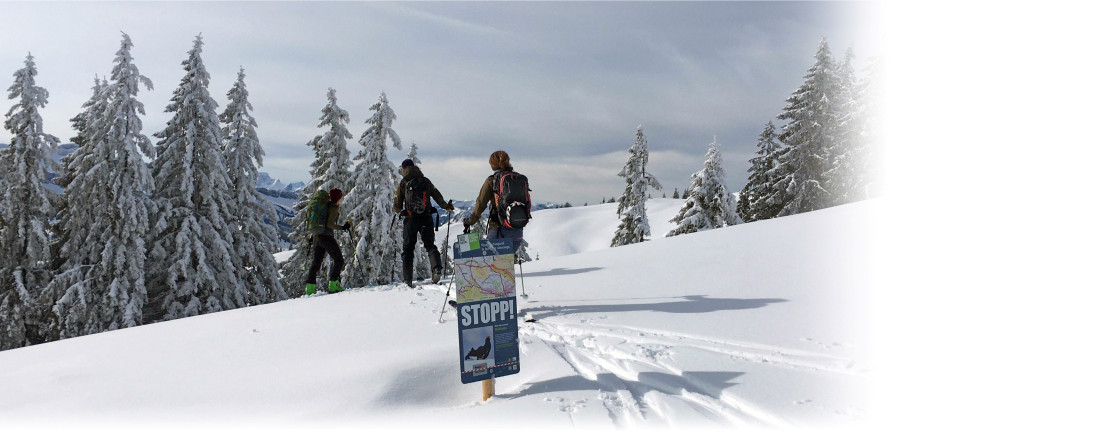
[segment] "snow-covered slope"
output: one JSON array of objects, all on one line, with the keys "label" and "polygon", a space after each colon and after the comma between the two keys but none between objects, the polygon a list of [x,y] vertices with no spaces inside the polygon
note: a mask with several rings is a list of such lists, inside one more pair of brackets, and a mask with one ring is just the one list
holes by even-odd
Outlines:
[{"label": "snow-covered slope", "polygon": [[[531,257],[545,258],[586,252],[608,248],[620,221],[616,211],[618,203],[606,203],[589,206],[536,211],[532,215],[530,226],[524,230],[525,239],[529,244]],[[653,239],[661,239],[675,226],[668,221],[677,214],[684,201],[679,199],[654,198],[647,201],[646,206]]]},{"label": "snow-covered slope", "polygon": [[[307,422],[330,426],[459,429],[465,436],[484,426],[522,428],[780,427],[859,426],[868,411],[867,263],[869,218],[881,205],[875,200],[800,215],[615,248],[605,248],[617,222],[612,205],[546,210],[532,222],[527,233],[542,259],[523,265],[521,312],[539,320],[521,324],[521,372],[497,380],[497,396],[481,403],[479,386],[460,384],[455,312],[448,308],[437,323],[447,286],[365,288],[104,333],[0,353],[0,425],[34,425],[50,421],[120,425],[171,422],[195,426],[251,424],[268,427]],[[678,202],[655,200],[649,207],[654,230],[678,208]]]}]

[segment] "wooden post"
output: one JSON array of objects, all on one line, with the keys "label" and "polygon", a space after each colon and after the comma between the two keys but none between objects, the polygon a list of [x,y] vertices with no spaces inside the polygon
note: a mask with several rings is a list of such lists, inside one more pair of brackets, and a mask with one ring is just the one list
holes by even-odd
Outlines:
[{"label": "wooden post", "polygon": [[495,381],[494,377],[489,379],[486,379],[481,382],[482,386],[482,400],[485,401],[494,395]]}]

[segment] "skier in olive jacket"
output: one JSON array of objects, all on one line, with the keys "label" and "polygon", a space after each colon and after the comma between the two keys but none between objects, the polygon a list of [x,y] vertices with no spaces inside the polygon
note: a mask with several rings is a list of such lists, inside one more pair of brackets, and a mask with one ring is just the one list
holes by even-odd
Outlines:
[{"label": "skier in olive jacket", "polygon": [[403,217],[403,237],[402,270],[403,282],[412,288],[414,251],[418,234],[425,249],[428,253],[431,269],[433,283],[438,283],[442,273],[442,267],[440,253],[435,242],[432,214],[435,210],[430,204],[429,197],[435,200],[439,206],[449,211],[455,210],[453,204],[445,200],[439,191],[424,175],[411,159],[407,159],[402,162],[400,171],[403,178],[398,185],[394,199],[393,209]]},{"label": "skier in olive jacket", "polygon": [[348,231],[352,226],[350,220],[341,225],[338,222],[341,213],[340,206],[343,195],[342,190],[333,187],[326,195],[322,189],[314,196],[314,203],[327,203],[327,220],[322,231],[313,234],[312,239],[313,257],[312,264],[306,278],[306,295],[316,294],[316,279],[326,253],[332,258],[332,265],[330,269],[328,289],[329,292],[338,292],[343,290],[340,281],[340,276],[345,264],[340,247],[333,235],[333,231],[337,229]]}]

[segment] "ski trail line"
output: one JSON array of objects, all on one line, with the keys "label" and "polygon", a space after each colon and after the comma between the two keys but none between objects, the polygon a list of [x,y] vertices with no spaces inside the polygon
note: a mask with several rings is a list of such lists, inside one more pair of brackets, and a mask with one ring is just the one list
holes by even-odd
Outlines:
[{"label": "ski trail line", "polygon": [[[522,327],[521,332],[542,342],[567,363],[580,376],[599,385],[599,397],[615,425],[621,427],[634,425],[636,421],[663,424],[671,423],[663,414],[662,405],[687,406],[704,417],[731,425],[788,427],[784,420],[727,393],[720,393],[716,398],[692,390],[708,390],[710,386],[683,375],[683,371],[668,363],[660,360],[672,346],[683,345],[680,341],[663,345],[659,342],[672,342],[668,336],[653,338],[627,338],[608,325],[598,332],[584,326],[539,321]],[[656,380],[642,380],[642,374],[655,374]],[[708,350],[721,355],[729,355],[728,350]],[[638,344],[658,346],[649,348]]]},{"label": "ski trail line", "polygon": [[863,376],[866,372],[852,360],[830,355],[789,348],[708,338],[662,330],[586,322],[582,324],[557,322],[552,322],[553,326],[573,336],[586,335],[617,337],[634,344],[651,344],[689,347],[730,356],[748,361],[847,375]]}]

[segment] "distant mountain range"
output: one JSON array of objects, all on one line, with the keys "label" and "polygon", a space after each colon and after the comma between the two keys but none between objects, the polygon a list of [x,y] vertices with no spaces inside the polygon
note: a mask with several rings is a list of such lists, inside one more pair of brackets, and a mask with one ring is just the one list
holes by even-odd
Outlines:
[{"label": "distant mountain range", "polygon": [[272,179],[267,172],[260,172],[258,175],[257,188],[258,188],[281,192],[287,192],[296,193],[307,185],[303,182],[297,182],[286,184],[279,179]]},{"label": "distant mountain range", "polygon": [[[291,193],[295,193],[305,186],[305,182],[295,182],[287,184],[278,179],[273,179],[267,172],[260,172],[258,175],[257,188],[265,189],[279,193],[287,192]],[[60,144],[58,149],[52,156],[54,161],[59,162],[66,156],[76,151],[79,145],[72,143]],[[59,175],[52,170],[49,174],[50,181]],[[8,148],[9,144],[0,144],[0,149]]]}]

